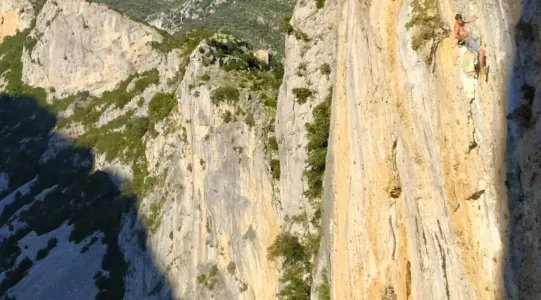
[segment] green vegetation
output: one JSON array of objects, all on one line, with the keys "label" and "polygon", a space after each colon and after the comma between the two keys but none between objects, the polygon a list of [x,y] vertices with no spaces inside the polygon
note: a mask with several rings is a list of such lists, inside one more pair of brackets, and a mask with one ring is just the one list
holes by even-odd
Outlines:
[{"label": "green vegetation", "polygon": [[291,24],[290,23],[292,16],[290,15],[288,15],[284,17],[280,28],[283,33],[289,34],[293,33],[294,30]]},{"label": "green vegetation", "polygon": [[306,147],[308,157],[306,167],[303,174],[308,183],[308,187],[304,194],[308,199],[314,211],[314,215],[310,221],[312,225],[316,229],[315,233],[307,235],[305,245],[310,253],[315,256],[318,253],[321,236],[321,225],[322,207],[321,203],[323,180],[326,167],[326,160],[328,144],[330,133],[331,104],[333,91],[331,87],[325,100],[312,110],[313,122],[306,125],[308,143]]},{"label": "green vegetation", "polygon": [[325,270],[324,268],[322,271],[322,280],[323,282],[318,286],[317,290],[318,296],[318,300],[331,300],[330,291],[329,281],[326,268]]},{"label": "green vegetation", "polygon": [[[96,129],[91,129],[77,139],[75,143],[81,147],[93,147],[97,153],[101,153],[105,154],[105,158],[110,161],[115,158],[119,158],[122,163],[130,165],[131,164],[134,171],[134,177],[132,183],[126,183],[123,187],[123,194],[127,195],[136,194],[142,198],[152,186],[153,182],[152,178],[148,176],[146,169],[146,161],[144,157],[144,147],[142,139],[149,127],[149,120],[144,117],[133,117],[133,111],[112,121],[106,125]],[[116,129],[125,126],[122,132],[116,131]]]},{"label": "green vegetation", "polygon": [[[77,106],[73,115],[68,118],[59,120],[57,126],[62,127],[75,122],[80,122],[86,127],[93,127],[98,120],[101,114],[107,109],[112,106],[122,108],[136,96],[141,94],[149,85],[158,83],[159,79],[159,75],[158,70],[154,69],[143,73],[131,75],[127,79],[120,82],[114,90],[104,92],[100,98],[92,98],[89,104],[85,106]],[[58,102],[56,110],[57,111],[78,100],[85,100],[89,97],[87,92],[74,97],[70,97],[65,100],[55,100]],[[127,91],[130,83],[135,80],[133,87],[129,92]]]},{"label": "green vegetation", "polygon": [[28,229],[21,229],[14,234],[8,238],[1,241],[0,246],[0,271],[5,272],[12,268],[15,265],[17,258],[21,253],[21,251],[18,245],[18,241],[23,237],[31,231]]},{"label": "green vegetation", "polygon": [[246,124],[250,127],[256,126],[255,125],[255,121],[253,113],[251,113],[251,112],[247,114],[245,120],[244,120]]},{"label": "green vegetation", "polygon": [[[32,0],[34,1],[30,1],[34,10],[34,14],[37,16],[40,13],[42,9],[45,4],[46,0]],[[33,22],[32,27],[34,24]],[[35,20],[32,21],[35,22]]]},{"label": "green vegetation", "polygon": [[[310,299],[310,294],[312,283],[311,273],[312,269],[312,262],[318,252],[321,238],[321,217],[322,213],[321,200],[323,179],[325,168],[327,149],[330,130],[330,113],[332,97],[332,87],[329,94],[323,102],[313,109],[313,122],[306,124],[308,142],[307,149],[308,158],[304,175],[308,182],[308,189],[304,192],[315,212],[310,222],[315,229],[315,233],[311,233],[308,224],[305,224],[305,233],[302,242],[298,237],[286,232],[282,232],[268,249],[267,258],[273,261],[279,257],[283,259],[283,273],[279,281],[285,285],[278,294],[279,299]],[[328,299],[330,291],[328,285],[322,284],[316,289],[321,300]],[[306,223],[306,215],[295,216],[289,221]]]},{"label": "green vegetation", "polygon": [[267,259],[274,262],[277,258],[281,257],[285,258],[287,263],[292,263],[303,262],[306,258],[306,254],[303,245],[300,243],[298,238],[289,233],[285,232],[279,234],[279,235],[272,245],[267,249]]},{"label": "green vegetation", "polygon": [[124,85],[132,81],[127,81],[132,79],[138,75],[132,75],[118,89],[112,92],[105,92],[103,95],[107,102],[111,102],[115,103],[115,106],[119,108],[124,108],[127,103],[132,100],[133,97],[140,94],[150,85],[159,83],[159,73],[157,69],[153,69],[142,74],[139,77],[134,83],[133,89],[129,92],[126,91],[127,85],[124,89]]},{"label": "green vegetation", "polygon": [[205,169],[206,163],[201,157],[199,162],[200,164],[200,166],[204,169]]},{"label": "green vegetation", "polygon": [[5,205],[0,216],[0,225],[2,226],[6,224],[11,216],[21,208],[26,205],[32,202],[33,198],[29,195],[27,194],[23,196],[20,192],[15,193],[15,198],[13,202],[9,204]]},{"label": "green vegetation", "polygon": [[198,80],[204,82],[208,82],[210,80],[210,76],[209,75],[205,73],[205,74],[198,77]]},{"label": "green vegetation", "polygon": [[57,245],[57,239],[55,238],[51,238],[48,242],[46,247],[43,248],[38,251],[36,256],[36,260],[40,260],[46,257],[50,251],[51,250]]},{"label": "green vegetation", "polygon": [[268,142],[269,148],[273,151],[278,151],[278,144],[275,136],[271,136],[270,138],[269,136]]},{"label": "green vegetation", "polygon": [[206,280],[206,275],[204,274],[200,274],[196,277],[196,281],[200,284],[203,284]]},{"label": "green vegetation", "polygon": [[307,69],[307,64],[304,62],[300,64],[299,65],[297,69],[297,73],[296,71],[297,76],[301,77],[305,76]]},{"label": "green vegetation", "polygon": [[[133,117],[133,111],[110,122],[106,125],[99,128],[93,128],[77,138],[75,144],[80,147],[93,147],[97,153],[104,153],[107,161],[111,161],[118,157],[124,163],[129,163],[144,151],[141,140],[149,128],[149,120],[145,117]],[[124,131],[116,131],[116,129],[124,125],[126,125]]]},{"label": "green vegetation", "polygon": [[38,38],[32,37],[28,35],[25,40],[24,46],[28,51],[29,53],[33,53],[32,52],[34,48],[37,44],[38,40],[42,37],[38,35]]},{"label": "green vegetation", "polygon": [[217,265],[213,265],[215,266],[212,266],[210,271],[209,273],[209,277],[214,277],[218,274],[218,270]]},{"label": "green vegetation", "polygon": [[151,233],[154,234],[161,224],[161,220],[160,215],[163,204],[165,200],[161,199],[163,200],[152,202],[150,206],[150,211],[148,215],[149,216],[144,216],[143,221],[144,224],[146,229]]},{"label": "green vegetation", "polygon": [[278,299],[310,299],[310,289],[312,281],[311,274],[310,254],[306,250],[306,249],[300,242],[298,238],[286,232],[282,232],[268,249],[267,258],[272,261],[282,257],[283,261],[283,273],[279,280],[284,286],[278,294]]},{"label": "green vegetation", "polygon": [[233,119],[232,114],[229,110],[227,110],[222,114],[222,118],[225,123],[230,123],[232,120]]},{"label": "green vegetation", "polygon": [[236,264],[234,262],[230,262],[227,267],[227,272],[228,270],[229,274],[234,275],[236,272]]},{"label": "green vegetation", "polygon": [[392,286],[389,285],[385,287],[382,292],[382,300],[397,300],[398,297],[397,296]]},{"label": "green vegetation", "polygon": [[280,165],[280,161],[277,159],[272,159],[270,163],[271,169],[272,174],[274,179],[280,179],[280,172],[281,174]]},{"label": "green vegetation", "polygon": [[204,273],[198,275],[196,279],[198,284],[200,284],[210,290],[213,290],[219,278],[217,276],[219,272],[217,265],[213,265],[215,266],[212,266],[208,274],[204,274]]},{"label": "green vegetation", "polygon": [[204,29],[199,29],[186,32],[184,36],[180,34],[176,35],[171,35],[165,31],[159,30],[160,34],[162,35],[163,39],[162,43],[155,42],[151,42],[151,44],[155,49],[164,53],[168,53],[175,49],[183,50],[185,55],[191,54],[200,43],[202,41],[211,37],[215,34],[213,31]]},{"label": "green vegetation", "polygon": [[8,289],[14,286],[25,277],[29,270],[33,265],[33,261],[26,256],[14,269],[10,270],[5,273],[4,280],[0,284],[0,296],[2,296],[6,293]]},{"label": "green vegetation", "polygon": [[[294,28],[291,24],[291,15],[288,15],[283,18],[282,24],[280,26],[280,31],[288,35],[292,35],[298,40],[300,40],[305,42],[309,42],[311,40],[310,39],[306,33],[297,28]],[[316,1],[319,6],[319,2],[325,3],[324,2],[324,0],[316,0]]]},{"label": "green vegetation", "polygon": [[277,102],[276,98],[270,97],[266,97],[264,101],[264,104],[266,107],[276,109],[277,107]]},{"label": "green vegetation", "polygon": [[239,291],[242,293],[248,290],[248,284],[246,283],[241,283],[240,288],[239,286]]},{"label": "green vegetation", "polygon": [[255,57],[252,49],[250,45],[243,41],[228,37],[226,41],[216,39],[212,39],[208,42],[212,50],[211,51],[215,58],[223,59],[223,64],[220,65],[224,70],[229,72],[236,71],[253,71],[250,75],[251,77],[258,76],[262,76],[256,72],[268,69],[267,65]]},{"label": "green vegetation", "polygon": [[150,125],[152,127],[157,123],[162,121],[170,114],[172,110],[176,108],[177,102],[173,94],[158,93],[150,100],[148,110]]},{"label": "green vegetation", "polygon": [[307,34],[298,29],[294,29],[293,34],[297,40],[301,40],[305,42],[309,42],[310,40],[310,39]]},{"label": "green vegetation", "polygon": [[183,45],[184,45],[183,40],[177,37],[169,35],[168,33],[161,31],[163,37],[163,41],[160,43],[153,41],[151,44],[153,48],[163,53],[168,53],[172,51],[174,49],[182,49]]},{"label": "green vegetation", "polygon": [[292,91],[294,95],[297,100],[297,103],[302,104],[306,103],[309,98],[313,95],[313,92],[310,90],[306,88],[294,88]]},{"label": "green vegetation", "polygon": [[[178,10],[187,0],[175,0],[171,1],[161,0],[150,2],[146,0],[92,0],[92,2],[106,3],[112,8],[136,20],[144,22],[149,16],[163,13],[167,16],[163,22],[164,28],[178,29],[181,23],[182,27],[175,35],[180,36],[195,29],[204,28],[215,31],[228,31],[260,47],[267,47],[270,43],[272,47],[283,53],[284,39],[278,28],[281,20],[280,16],[291,13],[294,5],[294,1],[270,0],[236,1],[229,1],[216,6],[212,5],[210,0],[193,2],[193,13],[197,10],[198,18],[194,19],[182,17]],[[265,22],[259,22],[262,15]]]},{"label": "green vegetation", "polygon": [[81,248],[80,253],[84,253],[89,250],[90,246],[92,246],[96,241],[97,243],[97,237],[93,236],[95,237],[92,237],[90,241],[84,246]]},{"label": "green vegetation", "polygon": [[320,66],[320,72],[325,75],[330,75],[332,71],[331,66],[327,63],[325,63]]},{"label": "green vegetation", "polygon": [[139,75],[138,74],[130,76],[129,78],[137,77],[137,80],[135,81],[133,89],[130,92],[130,96],[134,97],[133,96],[141,94],[147,87],[153,84],[157,85],[159,82],[160,77],[159,76],[159,72],[156,68],[151,70],[147,71]]},{"label": "green vegetation", "polygon": [[409,29],[415,28],[412,38],[412,50],[418,50],[422,48],[431,41],[433,46],[438,44],[447,33],[447,31],[445,24],[441,18],[437,1],[435,0],[413,0],[411,4],[412,8],[412,15],[410,21],[406,24],[406,28]]},{"label": "green vegetation", "polygon": [[211,100],[213,104],[217,105],[222,102],[226,102],[232,104],[234,104],[239,101],[239,96],[240,98],[239,90],[235,87],[230,85],[226,85],[218,88],[214,90],[211,94]]},{"label": "green vegetation", "polygon": [[211,218],[208,218],[206,224],[206,231],[208,234],[212,234],[212,222]]},{"label": "green vegetation", "polygon": [[312,280],[310,275],[306,279],[302,279],[312,270],[307,269],[306,265],[302,263],[296,263],[289,266],[284,270],[283,274],[279,280],[283,284],[287,284],[279,291],[278,298],[281,300],[286,300],[293,299],[297,300],[306,299],[306,300],[310,299],[310,292]]},{"label": "green vegetation", "polygon": [[316,199],[321,197],[322,193],[322,187],[323,177],[326,165],[326,159],[330,127],[330,113],[332,97],[332,89],[330,89],[327,97],[322,103],[315,107],[312,113],[314,122],[306,124],[308,143],[306,148],[308,156],[307,163],[307,167],[304,174],[308,182],[308,189],[304,195],[310,199]]},{"label": "green vegetation", "polygon": [[317,9],[320,9],[324,7],[325,0],[316,0],[316,5]]},{"label": "green vegetation", "polygon": [[14,36],[6,36],[0,46],[0,71],[7,83],[5,90],[11,96],[16,97],[25,96],[34,98],[42,107],[46,107],[46,93],[44,89],[31,87],[22,82],[22,65],[21,58],[23,50],[23,46],[30,31],[30,29],[26,29],[25,31],[19,32]]}]

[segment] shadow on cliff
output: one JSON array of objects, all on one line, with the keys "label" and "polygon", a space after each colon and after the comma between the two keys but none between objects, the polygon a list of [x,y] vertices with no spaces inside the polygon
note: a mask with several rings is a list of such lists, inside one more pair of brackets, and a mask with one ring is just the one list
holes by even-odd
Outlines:
[{"label": "shadow on cliff", "polygon": [[508,200],[508,238],[505,248],[505,260],[503,266],[503,275],[506,299],[541,299],[541,293],[541,233],[541,179],[538,175],[541,170],[541,122],[538,121],[540,113],[539,108],[541,104],[541,91],[535,88],[540,86],[541,43],[541,3],[537,0],[525,0],[520,2],[520,16],[515,28],[515,55],[508,87],[508,98],[506,168],[507,172],[505,184],[507,188]]},{"label": "shadow on cliff", "polygon": [[[98,266],[80,265],[81,268],[94,268],[99,270],[94,277],[94,282],[84,283],[97,286],[96,299],[117,299],[130,298],[125,289],[128,285],[126,274],[139,279],[129,283],[130,289],[145,298],[171,299],[170,286],[159,267],[154,264],[151,255],[145,248],[146,231],[136,212],[137,196],[123,194],[117,187],[111,174],[100,171],[93,171],[94,155],[90,150],[72,146],[52,131],[57,121],[55,116],[39,106],[35,100],[29,97],[13,97],[0,93],[0,199],[15,193],[14,201],[5,200],[0,203],[0,277],[0,298],[17,296],[10,288],[14,287],[28,274],[33,273],[31,268],[47,261],[33,257],[24,258],[18,241],[33,230],[38,236],[51,232],[64,225],[72,226],[69,240],[84,253],[101,239],[101,243],[108,245],[101,261],[98,256],[95,261]],[[132,270],[123,255],[128,251],[139,262],[143,261],[147,264],[144,269]],[[64,145],[55,155],[47,154],[52,138]],[[53,288],[68,291],[80,290],[81,286],[69,286],[72,281]],[[55,185],[42,201],[34,200],[35,196]],[[28,193],[14,191],[33,180]],[[45,277],[29,284],[39,286],[49,281]],[[50,268],[51,278],[58,271]],[[134,242],[119,242],[119,235],[125,240]],[[78,295],[84,298],[92,298],[94,295]],[[10,179],[6,187],[6,178]],[[133,274],[140,271],[144,274]],[[148,290],[148,294],[141,293]]]}]

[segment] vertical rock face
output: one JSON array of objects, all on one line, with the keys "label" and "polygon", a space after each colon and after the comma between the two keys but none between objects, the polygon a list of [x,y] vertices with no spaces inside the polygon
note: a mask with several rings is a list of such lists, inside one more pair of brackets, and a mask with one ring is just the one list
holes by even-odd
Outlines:
[{"label": "vertical rock face", "polygon": [[[536,299],[541,295],[538,215],[540,202],[540,122],[541,104],[539,63],[541,59],[539,4],[533,0],[518,5],[509,0],[487,0],[477,4],[458,0],[298,1],[286,38],[285,72],[280,89],[276,91],[273,57],[264,51],[253,53],[241,49],[243,45],[221,34],[201,43],[173,50],[152,46],[168,38],[101,5],[79,0],[47,0],[33,19],[38,6],[26,1],[0,0],[0,39],[26,29],[31,33],[10,41],[19,44],[20,56],[0,47],[0,64],[13,69],[0,71],[1,90],[11,86],[37,97],[46,93],[59,120],[48,116],[57,133],[46,138],[34,138],[40,142],[39,163],[49,161],[74,141],[95,151],[94,169],[105,171],[118,187],[129,181],[138,197],[137,204],[124,209],[114,236],[106,239],[91,230],[84,245],[72,242],[67,226],[58,227],[55,234],[77,263],[91,245],[93,267],[113,269],[94,277],[98,293],[106,289],[110,273],[124,279],[124,287],[116,286],[126,299],[274,299],[297,278],[303,298],[325,299],[321,286],[329,285],[331,299]],[[308,135],[306,124],[315,122],[314,110],[331,98],[331,120],[326,159],[322,200],[322,225],[311,224],[318,212],[306,176]],[[31,241],[36,233],[13,230],[26,224],[19,217],[36,201],[15,195],[26,188],[10,186],[19,179],[13,169],[0,170],[1,217],[0,232],[12,244],[2,244],[19,249],[18,239]],[[478,75],[476,55],[457,45],[451,35],[455,13],[480,17],[465,28],[487,50],[488,75]],[[34,264],[21,284],[12,280],[0,292],[19,298],[25,291],[54,289],[39,279],[52,276],[32,252],[43,246],[37,244],[24,251]],[[268,249],[281,231],[289,231],[303,252],[299,269],[285,269],[290,261],[272,262],[267,257]],[[88,269],[83,280],[69,285],[94,292]],[[22,256],[14,256],[2,266],[1,280]],[[117,268],[111,268],[111,256],[127,260]],[[12,64],[2,61],[2,54],[21,59]],[[46,192],[27,187],[33,193],[45,193],[39,202],[49,202]],[[73,226],[95,225],[91,219]],[[54,260],[64,256],[50,249]],[[69,216],[71,207],[63,207],[63,213]],[[5,206],[13,213],[4,217]],[[86,216],[83,209],[74,216]],[[22,78],[14,78],[22,68]]]},{"label": "vertical rock face", "polygon": [[[279,186],[268,163],[278,152],[269,145],[269,135],[274,135],[275,101],[280,80],[267,65],[254,58],[243,42],[220,35],[220,41],[195,42],[193,54],[178,50],[165,49],[151,45],[153,41],[162,42],[163,38],[154,29],[132,21],[103,6],[75,0],[46,1],[37,15],[28,37],[19,35],[12,42],[22,41],[21,54],[7,53],[16,58],[22,57],[22,78],[6,77],[10,84],[35,92],[36,98],[46,93],[53,106],[61,106],[56,117],[49,116],[56,125],[54,138],[42,140],[47,149],[42,156],[45,163],[69,147],[79,147],[79,142],[95,135],[96,139],[84,145],[92,149],[94,170],[105,172],[118,187],[127,182],[139,180],[146,192],[137,194],[137,204],[121,216],[117,245],[115,235],[107,247],[95,240],[103,249],[119,248],[122,255],[115,257],[115,264],[124,258],[126,264],[115,269],[115,276],[122,272],[123,282],[116,282],[113,288],[121,291],[126,299],[275,299],[278,288],[278,264],[268,261],[265,253],[279,231]],[[112,262],[100,265],[102,253],[96,253],[94,265],[101,273],[81,279],[80,286],[92,291],[103,292],[106,280],[114,276],[106,269]],[[44,270],[45,265],[36,260],[29,272],[37,280],[24,280],[24,287],[46,289],[53,288],[37,279],[47,275],[46,271],[34,275],[37,268]],[[0,287],[1,295],[22,296],[16,281],[12,286]],[[0,227],[7,237],[15,236],[10,223],[18,221],[14,218]],[[225,87],[231,87],[221,94],[221,101],[215,91]],[[136,127],[140,136],[128,135]],[[83,256],[74,254],[73,265]],[[153,101],[162,94],[163,102]],[[1,181],[13,181],[4,175]],[[266,57],[268,63],[274,63],[273,58]],[[82,245],[73,243],[77,250]],[[99,151],[96,142],[103,146]]]},{"label": "vertical rock face", "polygon": [[[278,101],[277,122],[277,137],[280,148],[280,158],[282,174],[280,183],[281,199],[283,216],[291,217],[310,209],[304,195],[305,187],[303,173],[306,166],[307,153],[305,148],[307,143],[305,124],[312,121],[312,109],[327,97],[331,86],[334,75],[332,71],[335,63],[336,21],[338,17],[338,6],[335,1],[331,1],[322,9],[317,9],[314,1],[299,1],[297,5],[291,21],[293,33],[287,36],[286,43],[285,74]],[[309,89],[312,94],[306,103],[300,102],[293,91],[300,88]],[[324,71],[325,66],[329,67],[328,72]]]},{"label": "vertical rock face", "polygon": [[116,12],[109,10],[106,6],[94,4],[78,0],[67,1],[46,1],[36,21],[36,25],[28,39],[27,48],[23,57],[24,67],[23,74],[23,81],[32,86],[45,88],[53,95],[59,98],[82,91],[88,91],[92,94],[100,94],[104,91],[113,89],[117,83],[133,73],[146,71],[156,67],[160,61],[160,55],[150,47],[150,42],[157,41],[161,42],[162,38],[155,30],[130,20]]},{"label": "vertical rock face", "polygon": [[2,0],[0,3],[0,43],[5,36],[10,36],[15,35],[17,31],[21,31],[29,27],[33,18],[33,8],[30,2],[26,0]]},{"label": "vertical rock face", "polygon": [[509,242],[507,251],[508,261],[505,267],[506,281],[506,298],[511,299],[536,299],[541,297],[541,286],[538,279],[541,271],[541,259],[539,235],[540,230],[539,217],[539,212],[541,201],[541,180],[539,176],[541,165],[541,154],[539,146],[541,142],[541,123],[539,117],[541,106],[541,74],[538,67],[541,62],[541,39],[539,28],[541,28],[541,4],[537,1],[522,1],[520,9],[520,19],[516,28],[516,56],[514,61],[508,114],[509,126],[508,130],[507,177],[506,184],[509,190]]},{"label": "vertical rock face", "polygon": [[[507,1],[485,1],[483,6],[452,1],[346,1],[339,1],[336,75],[325,189],[324,248],[321,255],[330,257],[332,299],[499,299],[504,294],[502,270],[505,256],[507,213],[504,152],[505,148],[507,87],[513,55],[512,26],[516,23],[515,8]],[[465,28],[475,38],[481,38],[490,70],[487,76],[472,77],[467,66],[471,55],[465,48],[458,48],[449,33],[426,40],[427,53],[422,46],[415,52],[412,47],[423,24],[407,24],[415,14],[434,14],[442,20],[441,31],[452,30],[456,12],[464,13],[469,20],[473,14],[480,18]],[[435,4],[435,11],[420,9]]]},{"label": "vertical rock face", "polygon": [[[236,121],[240,109],[250,108],[250,100],[242,94],[241,107],[211,103],[211,87],[228,81],[226,73],[215,66],[206,67],[203,63],[204,55],[197,50],[191,57],[183,80],[176,91],[179,107],[171,124],[173,131],[160,133],[155,139],[148,141],[146,154],[152,174],[165,174],[163,188],[159,188],[143,201],[143,212],[155,202],[163,202],[159,228],[149,236],[149,247],[155,263],[162,267],[168,278],[175,299],[274,299],[277,287],[277,266],[266,259],[266,251],[279,231],[276,186],[269,169],[261,128],[267,121],[258,114],[255,126]],[[133,265],[127,277],[128,285],[128,299],[144,299],[156,283],[150,275],[143,272],[153,262],[142,262],[136,250],[128,256]],[[223,120],[223,114],[229,111],[236,115],[231,122]],[[211,78],[206,84],[200,84],[200,78],[205,75]]]}]

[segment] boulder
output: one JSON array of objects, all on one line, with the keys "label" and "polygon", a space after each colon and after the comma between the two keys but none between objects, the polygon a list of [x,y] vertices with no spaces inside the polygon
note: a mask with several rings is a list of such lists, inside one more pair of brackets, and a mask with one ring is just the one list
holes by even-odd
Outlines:
[{"label": "boulder", "polygon": [[254,57],[255,57],[259,60],[267,65],[269,64],[269,52],[265,50],[259,50],[254,53]]}]

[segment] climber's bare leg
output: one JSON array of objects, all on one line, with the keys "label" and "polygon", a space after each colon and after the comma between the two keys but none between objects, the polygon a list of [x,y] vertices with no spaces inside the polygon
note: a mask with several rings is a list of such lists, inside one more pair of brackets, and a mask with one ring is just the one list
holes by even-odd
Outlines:
[{"label": "climber's bare leg", "polygon": [[479,49],[478,52],[478,56],[480,68],[480,73],[484,73],[485,69],[485,51],[483,49]]}]

